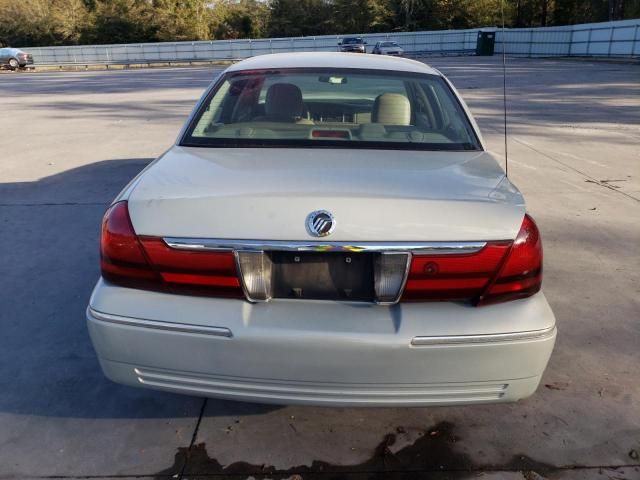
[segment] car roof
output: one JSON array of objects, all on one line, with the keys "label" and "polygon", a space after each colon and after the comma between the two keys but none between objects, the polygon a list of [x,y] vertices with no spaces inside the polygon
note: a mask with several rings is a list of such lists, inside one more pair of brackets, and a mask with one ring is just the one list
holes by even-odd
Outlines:
[{"label": "car roof", "polygon": [[391,57],[368,54],[359,54],[336,52],[297,52],[295,53],[284,53],[260,55],[243,60],[229,67],[227,72],[238,72],[246,70],[254,70],[280,68],[323,68],[377,70],[386,70],[413,73],[421,73],[441,76],[440,72],[424,63],[400,57]]}]

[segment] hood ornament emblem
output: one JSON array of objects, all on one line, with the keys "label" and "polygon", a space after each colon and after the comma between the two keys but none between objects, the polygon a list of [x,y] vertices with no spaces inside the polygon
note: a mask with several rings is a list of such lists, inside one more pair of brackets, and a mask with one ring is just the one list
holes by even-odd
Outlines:
[{"label": "hood ornament emblem", "polygon": [[332,214],[325,210],[319,210],[311,213],[307,216],[306,223],[307,230],[310,235],[317,237],[324,237],[330,235],[335,228],[336,222]]}]

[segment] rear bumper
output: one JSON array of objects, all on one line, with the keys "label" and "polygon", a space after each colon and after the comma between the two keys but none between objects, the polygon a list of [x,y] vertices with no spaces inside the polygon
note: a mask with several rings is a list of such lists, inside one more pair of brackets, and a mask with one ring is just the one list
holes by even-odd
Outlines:
[{"label": "rear bumper", "polygon": [[407,406],[464,404],[514,401],[532,394],[537,387],[554,345],[556,334],[555,321],[543,295],[502,305],[474,308],[448,303],[386,306],[304,301],[276,301],[266,304],[250,304],[244,301],[175,296],[116,287],[100,281],[95,289],[87,315],[90,334],[105,375],[116,382],[189,394],[268,403],[355,406],[403,405]]}]

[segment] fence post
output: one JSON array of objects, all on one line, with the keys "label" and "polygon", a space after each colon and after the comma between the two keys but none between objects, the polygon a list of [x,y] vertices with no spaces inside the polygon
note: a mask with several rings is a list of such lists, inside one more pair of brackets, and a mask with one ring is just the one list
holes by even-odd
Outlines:
[{"label": "fence post", "polygon": [[608,50],[607,57],[609,57],[611,56],[611,52],[613,40],[614,32],[616,27],[613,24],[611,27],[609,39]]},{"label": "fence post", "polygon": [[568,45],[568,56],[571,56],[572,54],[572,50],[573,42],[574,30],[572,26],[570,30],[570,35]]},{"label": "fence post", "polygon": [[630,54],[631,54],[632,57],[635,53],[636,48],[636,44],[638,41],[638,32],[640,25],[640,24],[636,24],[634,34],[633,41]]},{"label": "fence post", "polygon": [[585,54],[587,56],[589,56],[591,39],[592,33],[592,28],[590,27],[588,31],[587,46]]},{"label": "fence post", "polygon": [[533,29],[530,29],[529,34],[529,48],[528,57],[530,58],[532,57],[533,39]]}]

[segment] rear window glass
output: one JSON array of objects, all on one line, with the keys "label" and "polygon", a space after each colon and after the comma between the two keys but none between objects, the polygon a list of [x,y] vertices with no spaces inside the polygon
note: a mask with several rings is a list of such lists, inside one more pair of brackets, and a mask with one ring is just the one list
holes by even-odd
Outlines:
[{"label": "rear window glass", "polygon": [[294,70],[230,73],[221,79],[205,100],[188,128],[181,144],[203,146],[267,146],[272,145],[297,147],[394,148],[434,150],[476,150],[480,147],[464,112],[448,86],[440,77],[434,75],[354,70]]}]

